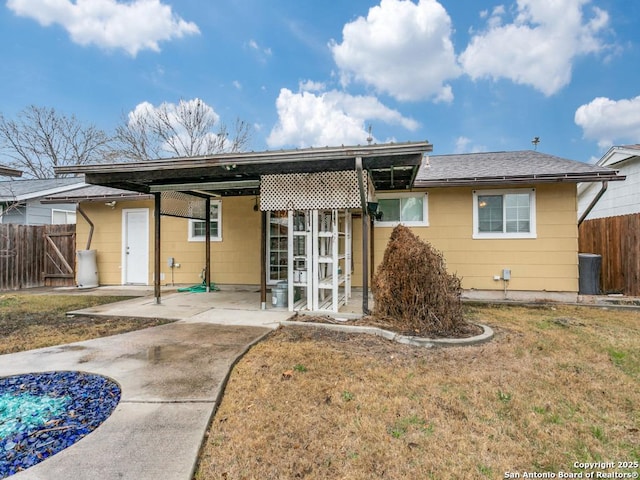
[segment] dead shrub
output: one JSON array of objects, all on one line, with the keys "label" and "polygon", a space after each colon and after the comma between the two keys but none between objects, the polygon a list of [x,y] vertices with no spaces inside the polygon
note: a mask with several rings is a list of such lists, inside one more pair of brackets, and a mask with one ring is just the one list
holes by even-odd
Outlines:
[{"label": "dead shrub", "polygon": [[460,333],[464,324],[461,299],[461,281],[456,275],[448,274],[443,256],[428,243],[421,240],[406,227],[399,225],[393,230],[382,261],[374,277],[373,290],[375,304],[374,315],[379,318],[384,318],[395,326],[398,330],[426,336],[448,336]]}]

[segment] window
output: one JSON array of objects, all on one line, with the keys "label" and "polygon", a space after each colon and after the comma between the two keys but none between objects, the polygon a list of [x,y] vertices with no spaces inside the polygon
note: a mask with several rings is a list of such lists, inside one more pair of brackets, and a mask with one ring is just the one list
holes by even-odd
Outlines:
[{"label": "window", "polygon": [[536,238],[536,224],[535,189],[517,189],[515,190],[490,190],[473,192],[473,238]]},{"label": "window", "polygon": [[408,226],[428,226],[428,222],[427,193],[391,193],[387,194],[378,194],[378,211],[383,213],[381,220],[376,221],[376,225],[383,226],[395,226],[401,224]]},{"label": "window", "polygon": [[59,210],[53,209],[52,212],[52,224],[76,224],[76,211]]},{"label": "window", "polygon": [[[221,231],[222,227],[221,212],[221,200],[211,201],[210,214],[210,229],[211,241],[222,241],[222,236]],[[189,219],[189,230],[188,241],[205,241],[206,230],[205,221],[201,220],[197,220]]]}]

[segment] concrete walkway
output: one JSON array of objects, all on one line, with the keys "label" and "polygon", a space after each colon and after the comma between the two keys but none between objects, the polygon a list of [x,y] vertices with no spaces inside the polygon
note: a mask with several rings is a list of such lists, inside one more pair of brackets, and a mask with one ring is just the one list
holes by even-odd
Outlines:
[{"label": "concrete walkway", "polygon": [[222,305],[208,294],[173,293],[166,296],[158,306],[153,297],[143,297],[89,309],[77,313],[158,317],[180,319],[176,323],[88,341],[0,356],[0,376],[55,370],[77,370],[109,376],[121,385],[122,398],[112,415],[97,429],[77,443],[46,460],[12,477],[18,480],[74,478],[79,479],[191,480],[208,424],[220,398],[231,367],[244,352],[291,315],[287,310],[259,310],[259,304],[252,310],[233,308],[233,302]]},{"label": "concrete walkway", "polygon": [[[137,290],[127,287],[122,289],[102,288],[94,290],[44,289],[29,292],[38,295],[64,294],[115,295],[141,295],[128,300],[69,313],[81,315],[152,317],[175,319],[175,323],[93,340],[0,356],[0,376],[59,370],[76,370],[108,376],[121,384],[122,398],[112,415],[92,433],[67,449],[11,478],[16,480],[75,479],[188,480],[192,479],[203,439],[210,420],[221,397],[226,380],[234,363],[251,346],[292,316],[285,308],[260,309],[259,293],[255,289],[204,293],[165,291],[159,305],[147,288]],[[340,328],[348,331],[381,334],[367,327],[321,325],[326,328]],[[356,315],[360,303],[353,300],[341,315],[348,316]]]}]

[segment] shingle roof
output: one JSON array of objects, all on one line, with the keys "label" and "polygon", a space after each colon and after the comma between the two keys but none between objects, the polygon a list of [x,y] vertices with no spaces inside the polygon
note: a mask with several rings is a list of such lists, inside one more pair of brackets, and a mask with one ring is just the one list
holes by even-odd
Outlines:
[{"label": "shingle roof", "polygon": [[85,185],[83,178],[73,177],[65,178],[43,179],[20,179],[0,181],[0,201],[21,201],[76,188]]},{"label": "shingle roof", "polygon": [[421,167],[414,182],[415,187],[501,184],[516,183],[581,182],[607,180],[623,180],[625,177],[616,177],[616,171],[609,168],[596,166],[530,150],[525,151],[478,153],[429,156],[428,164]]}]

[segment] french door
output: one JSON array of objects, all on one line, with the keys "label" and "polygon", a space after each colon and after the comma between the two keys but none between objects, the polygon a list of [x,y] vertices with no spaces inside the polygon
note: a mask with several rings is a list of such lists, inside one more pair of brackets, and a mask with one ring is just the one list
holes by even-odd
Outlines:
[{"label": "french door", "polygon": [[269,212],[267,243],[267,282],[271,284],[286,282],[288,287],[288,306],[290,310],[315,310],[338,311],[339,306],[347,302],[351,294],[351,212],[335,210],[305,210]]}]

